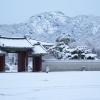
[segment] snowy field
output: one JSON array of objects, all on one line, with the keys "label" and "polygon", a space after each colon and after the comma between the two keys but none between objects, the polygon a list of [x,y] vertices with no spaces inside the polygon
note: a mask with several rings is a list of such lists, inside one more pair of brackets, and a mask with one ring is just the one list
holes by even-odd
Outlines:
[{"label": "snowy field", "polygon": [[91,72],[85,71],[82,71],[78,72],[51,72],[47,74],[47,73],[10,73],[0,73],[0,100],[100,100],[100,72],[90,71]]}]

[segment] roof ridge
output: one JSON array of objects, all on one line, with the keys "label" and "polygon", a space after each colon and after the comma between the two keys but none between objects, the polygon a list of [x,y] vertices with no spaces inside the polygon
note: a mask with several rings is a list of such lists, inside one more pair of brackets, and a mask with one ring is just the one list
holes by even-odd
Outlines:
[{"label": "roof ridge", "polygon": [[0,38],[5,39],[27,39],[24,37],[4,37],[0,36]]}]

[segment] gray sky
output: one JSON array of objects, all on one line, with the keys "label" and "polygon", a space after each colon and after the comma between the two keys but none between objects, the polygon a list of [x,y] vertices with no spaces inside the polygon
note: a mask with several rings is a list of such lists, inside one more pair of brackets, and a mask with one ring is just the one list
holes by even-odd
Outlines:
[{"label": "gray sky", "polygon": [[29,20],[27,19],[33,15],[41,13],[47,11],[60,11],[64,12],[67,16],[73,16],[86,14],[87,15],[95,15],[100,16],[100,0],[0,0],[0,24],[9,24],[23,22],[27,20]]}]

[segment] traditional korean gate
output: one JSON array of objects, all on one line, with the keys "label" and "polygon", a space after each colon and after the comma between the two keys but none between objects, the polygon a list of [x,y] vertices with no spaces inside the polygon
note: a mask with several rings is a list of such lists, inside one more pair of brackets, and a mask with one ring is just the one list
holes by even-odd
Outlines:
[{"label": "traditional korean gate", "polygon": [[28,71],[28,53],[24,51],[25,52],[19,52],[18,55],[18,72],[21,72]]},{"label": "traditional korean gate", "polygon": [[0,72],[6,71],[5,70],[5,55],[0,55]]},{"label": "traditional korean gate", "polygon": [[42,56],[40,55],[38,56],[34,56],[33,59],[33,70],[34,72],[38,72],[41,71],[42,67]]}]

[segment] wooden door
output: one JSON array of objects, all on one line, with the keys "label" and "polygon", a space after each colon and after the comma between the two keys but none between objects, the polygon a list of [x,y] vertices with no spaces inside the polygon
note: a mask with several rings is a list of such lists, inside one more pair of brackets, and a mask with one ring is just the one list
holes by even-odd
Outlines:
[{"label": "wooden door", "polygon": [[0,56],[0,72],[6,71],[5,70],[5,55],[1,55],[3,56]]},{"label": "wooden door", "polygon": [[26,52],[19,52],[18,55],[18,72],[28,71],[28,53]]},{"label": "wooden door", "polygon": [[34,56],[33,59],[33,71],[37,72],[41,71],[42,67],[42,56],[41,55],[39,56]]}]

